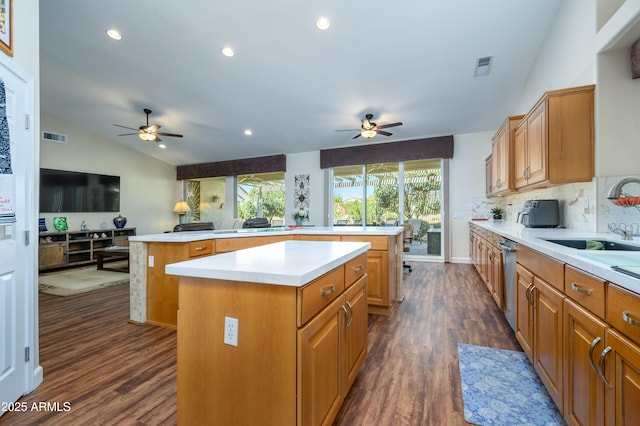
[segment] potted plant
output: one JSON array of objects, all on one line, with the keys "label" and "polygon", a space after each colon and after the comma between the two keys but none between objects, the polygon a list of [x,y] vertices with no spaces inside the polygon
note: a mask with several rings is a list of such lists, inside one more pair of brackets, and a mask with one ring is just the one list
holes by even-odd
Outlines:
[{"label": "potted plant", "polygon": [[493,219],[496,220],[502,220],[504,211],[505,210],[500,207],[496,207],[498,206],[495,207],[491,209],[491,213],[493,214]]},{"label": "potted plant", "polygon": [[307,213],[303,210],[298,210],[293,214],[293,218],[294,218],[296,222],[296,226],[301,226],[302,220],[308,218]]}]

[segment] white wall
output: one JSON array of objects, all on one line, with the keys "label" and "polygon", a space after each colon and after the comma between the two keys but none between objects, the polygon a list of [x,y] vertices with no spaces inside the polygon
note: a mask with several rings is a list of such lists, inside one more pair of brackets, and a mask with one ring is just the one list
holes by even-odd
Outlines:
[{"label": "white wall", "polygon": [[320,168],[320,151],[302,153],[288,154],[286,160],[287,170],[285,174],[285,225],[294,225],[295,221],[292,216],[294,212],[294,187],[296,175],[310,175],[310,195],[309,218],[309,222],[303,222],[303,225],[308,225],[323,226],[327,225],[327,221],[324,215],[326,201],[325,198],[325,175],[324,170]]},{"label": "white wall", "polygon": [[[41,114],[41,129],[50,132],[68,135],[68,144],[63,144],[40,140],[40,167],[103,174],[118,175],[121,179],[121,194],[120,207],[122,216],[127,217],[127,227],[136,227],[138,234],[160,233],[172,229],[179,219],[172,211],[173,204],[181,198],[181,183],[176,180],[176,171],[175,167],[103,138],[47,114]],[[46,218],[48,230],[53,230],[52,220],[54,216],[66,216],[70,230],[79,230],[83,219],[90,229],[99,229],[102,223],[106,223],[109,228],[113,228],[113,219],[118,213],[48,213],[39,215]]]},{"label": "white wall", "polygon": [[482,197],[486,196],[485,175],[485,158],[491,153],[491,139],[495,132],[454,135],[454,155],[450,162],[449,178],[450,188],[449,200],[450,210],[450,262],[469,262],[468,237],[468,223],[471,218],[472,199],[476,197]]},{"label": "white wall", "polygon": [[595,41],[596,0],[562,0],[556,16],[541,47],[515,108],[510,115],[524,114],[528,112],[542,95],[546,91],[590,84],[594,84],[596,80],[594,47]]}]

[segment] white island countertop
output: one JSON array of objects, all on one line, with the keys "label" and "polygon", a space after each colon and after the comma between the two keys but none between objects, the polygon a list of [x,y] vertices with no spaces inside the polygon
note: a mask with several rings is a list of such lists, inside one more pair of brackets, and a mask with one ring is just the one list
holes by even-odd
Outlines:
[{"label": "white island countertop", "polygon": [[371,247],[371,243],[350,242],[301,241],[296,240],[275,243],[166,265],[165,270],[166,274],[201,278],[239,281],[300,287],[304,285],[348,261],[366,252]]},{"label": "white island countertop", "polygon": [[558,260],[640,294],[640,279],[617,271],[610,267],[615,266],[640,266],[640,251],[590,250],[581,250],[567,247],[547,241],[553,239],[558,240],[567,239],[565,240],[579,239],[615,241],[640,247],[639,240],[624,241],[621,236],[611,233],[597,233],[557,228],[527,228],[520,224],[510,222],[472,221],[471,223],[540,252]]},{"label": "white island countertop", "polygon": [[258,228],[198,231],[171,232],[156,234],[138,235],[129,237],[129,241],[152,242],[189,242],[212,239],[233,238],[251,237],[277,235],[324,235],[328,234],[345,235],[372,235],[391,236],[396,235],[404,231],[404,228],[400,226],[335,226],[319,227],[313,226],[305,227],[291,227],[284,226],[280,227]]}]

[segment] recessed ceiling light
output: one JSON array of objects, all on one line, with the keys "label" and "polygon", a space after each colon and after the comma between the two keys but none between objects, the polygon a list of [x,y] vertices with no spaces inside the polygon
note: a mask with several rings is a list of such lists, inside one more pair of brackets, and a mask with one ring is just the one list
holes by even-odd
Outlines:
[{"label": "recessed ceiling light", "polygon": [[158,144],[158,147],[162,149],[166,149],[166,145],[164,144]]},{"label": "recessed ceiling light", "polygon": [[233,57],[235,53],[231,47],[225,47],[221,49],[222,54],[227,57]]},{"label": "recessed ceiling light", "polygon": [[121,40],[122,38],[121,34],[115,29],[111,29],[107,30],[107,35],[114,40]]},{"label": "recessed ceiling light", "polygon": [[248,129],[247,128],[244,132],[245,135],[250,136],[252,135],[252,130]]},{"label": "recessed ceiling light", "polygon": [[321,30],[327,30],[330,26],[330,22],[328,18],[324,17],[321,17],[316,20],[316,27]]}]

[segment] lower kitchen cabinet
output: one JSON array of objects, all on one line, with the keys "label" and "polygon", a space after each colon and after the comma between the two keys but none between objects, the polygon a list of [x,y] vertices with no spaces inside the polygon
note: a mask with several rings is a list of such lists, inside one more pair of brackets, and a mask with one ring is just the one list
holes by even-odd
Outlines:
[{"label": "lower kitchen cabinet", "polygon": [[640,421],[640,347],[616,330],[608,329],[606,338],[607,344],[611,350],[609,354],[603,352],[603,356],[609,357],[604,375],[607,379],[606,388],[606,425],[627,426],[638,425]]},{"label": "lower kitchen cabinet", "polygon": [[595,426],[604,424],[604,384],[599,375],[598,364],[599,356],[605,347],[605,335],[608,325],[602,320],[567,297],[564,302],[564,416],[568,425],[590,425]]},{"label": "lower kitchen cabinet", "polygon": [[562,343],[563,332],[562,319],[562,301],[565,296],[554,287],[534,274],[522,265],[516,264],[516,338],[529,358],[554,402],[563,414]]},{"label": "lower kitchen cabinet", "polygon": [[301,397],[298,401],[298,425],[319,425],[330,424],[337,414],[350,387],[364,362],[367,350],[367,336],[366,275],[346,291],[344,296],[337,299],[306,325],[298,331],[298,357],[299,367],[298,387]]},{"label": "lower kitchen cabinet", "polygon": [[[177,371],[177,418],[180,425],[205,424],[314,425],[331,425],[367,355],[367,273],[366,252],[301,287],[187,277],[180,277],[179,291]],[[226,317],[238,318],[238,342],[236,347],[223,343]]]},{"label": "lower kitchen cabinet", "polygon": [[533,274],[528,270],[519,264],[516,264],[516,323],[515,336],[529,360],[533,363],[533,341],[534,314],[533,305],[530,292],[533,287]]},{"label": "lower kitchen cabinet", "polygon": [[533,350],[534,356],[534,367],[559,410],[563,414],[563,357],[563,300],[565,296],[549,284],[535,276],[532,294],[534,309],[534,346]]}]

